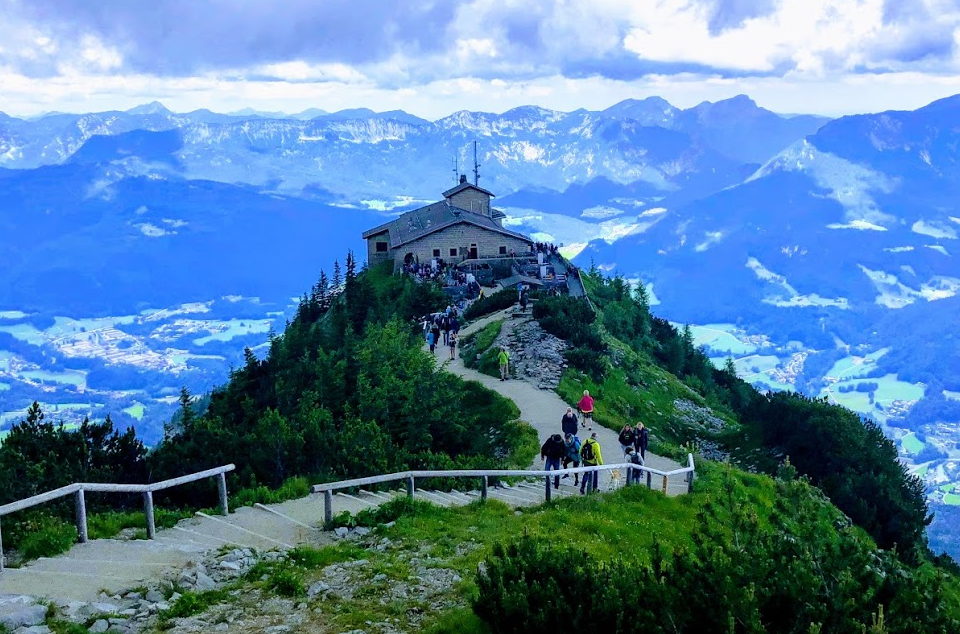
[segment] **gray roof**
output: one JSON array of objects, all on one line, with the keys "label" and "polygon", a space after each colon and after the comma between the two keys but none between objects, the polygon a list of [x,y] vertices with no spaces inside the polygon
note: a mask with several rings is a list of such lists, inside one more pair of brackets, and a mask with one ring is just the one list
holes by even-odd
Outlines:
[{"label": "gray roof", "polygon": [[451,205],[446,201],[441,201],[405,213],[394,220],[364,232],[361,236],[366,239],[385,232],[389,234],[391,248],[395,248],[435,232],[460,223],[466,223],[528,242],[533,242],[529,237],[504,229],[493,219],[487,216],[465,210]]},{"label": "gray roof", "polygon": [[442,193],[442,194],[446,199],[466,189],[474,189],[491,197],[495,197],[495,194],[474,184],[468,182],[464,182]]}]

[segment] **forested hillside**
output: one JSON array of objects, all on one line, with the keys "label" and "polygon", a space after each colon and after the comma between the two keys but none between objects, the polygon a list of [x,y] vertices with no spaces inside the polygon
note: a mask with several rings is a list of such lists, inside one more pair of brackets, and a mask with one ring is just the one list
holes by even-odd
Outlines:
[{"label": "forested hillside", "polygon": [[[551,631],[561,618],[611,623],[614,631],[638,631],[620,605],[635,596],[614,579],[659,599],[643,609],[651,620],[675,619],[675,625],[654,631],[708,631],[845,632],[953,632],[959,612],[955,563],[928,551],[925,530],[930,519],[919,481],[905,472],[890,441],[874,426],[841,407],[792,393],[762,394],[737,377],[732,367],[716,368],[694,344],[689,328],[679,330],[650,312],[646,290],[593,270],[582,275],[589,298],[539,297],[532,312],[544,330],[565,340],[568,366],[557,391],[571,403],[586,388],[597,398],[596,421],[612,428],[641,419],[652,430],[653,450],[668,455],[697,454],[704,495],[659,507],[662,520],[684,526],[674,537],[634,540],[628,552],[589,544],[595,534],[604,543],[630,528],[621,503],[642,513],[629,496],[591,503],[591,521],[580,521],[576,504],[544,509],[543,523],[575,537],[560,545],[501,531],[483,537],[477,556],[488,557],[473,592],[477,631]],[[119,433],[108,423],[67,430],[45,421],[37,408],[0,449],[0,503],[78,479],[159,479],[230,462],[239,466],[230,483],[241,502],[306,492],[305,483],[409,468],[527,466],[537,447],[529,429],[516,421],[516,406],[495,393],[446,373],[422,347],[415,318],[447,304],[439,288],[379,269],[358,270],[350,255],[342,274],[321,275],[282,334],[275,335],[263,360],[249,352],[228,383],[198,402],[186,394],[163,442],[147,454],[132,432]],[[69,536],[68,509],[53,507],[47,519],[27,515],[29,528],[55,523]],[[199,486],[166,503],[209,505],[211,491]],[[691,600],[706,617],[691,617]],[[710,460],[730,462],[724,472]],[[15,542],[30,531],[13,530]],[[575,588],[592,588],[587,598]]]}]

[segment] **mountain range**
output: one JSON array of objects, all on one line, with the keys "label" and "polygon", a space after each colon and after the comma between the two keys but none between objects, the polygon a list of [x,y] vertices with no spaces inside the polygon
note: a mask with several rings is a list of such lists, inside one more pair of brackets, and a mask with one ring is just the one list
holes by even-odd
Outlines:
[{"label": "mountain range", "polygon": [[[688,324],[718,364],[731,356],[742,374],[758,385],[832,398],[882,423],[900,445],[906,464],[926,481],[936,504],[959,504],[960,341],[953,332],[960,288],[960,269],[953,258],[960,233],[958,139],[959,96],[910,112],[891,112],[838,118],[778,115],[742,96],[681,110],[660,98],[628,99],[604,110],[562,112],[529,106],[498,113],[461,111],[432,122],[401,111],[311,109],[294,115],[257,111],[173,113],[157,102],[124,111],[83,114],[54,113],[25,120],[0,114],[0,250],[7,260],[0,273],[0,374],[0,415],[20,409],[33,383],[19,384],[26,372],[72,369],[57,347],[62,328],[44,328],[49,319],[120,318],[162,308],[174,315],[190,302],[215,302],[210,320],[173,318],[156,329],[116,321],[112,326],[188,373],[177,379],[199,389],[240,358],[225,349],[264,341],[268,324],[282,322],[291,298],[348,248],[362,249],[359,232],[393,214],[438,198],[460,173],[473,174],[473,141],[477,141],[480,184],[494,191],[511,227],[559,244],[584,267],[594,265],[646,283],[662,316]],[[162,380],[162,393],[127,395],[122,372],[97,384],[111,393],[105,404],[170,399],[173,382]],[[242,311],[245,319],[261,318],[234,340],[224,334],[211,356],[209,336],[181,335],[171,347],[168,328],[182,333],[233,332],[231,311]],[[91,387],[42,381],[47,400],[75,403],[92,397]],[[213,358],[179,364],[181,353]]]}]

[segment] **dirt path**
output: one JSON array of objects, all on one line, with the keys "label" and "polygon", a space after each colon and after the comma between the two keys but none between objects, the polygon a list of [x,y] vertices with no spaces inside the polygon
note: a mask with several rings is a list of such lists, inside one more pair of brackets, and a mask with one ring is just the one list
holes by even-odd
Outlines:
[{"label": "dirt path", "polygon": [[[521,418],[536,429],[541,443],[554,433],[561,433],[561,419],[567,408],[575,404],[568,404],[555,392],[541,389],[520,378],[503,381],[466,367],[459,356],[453,361],[448,360],[448,347],[437,347],[437,359],[444,369],[464,379],[475,381],[513,401],[521,411]],[[622,454],[616,432],[594,423],[593,431],[597,433],[604,463],[622,462]],[[504,328],[509,327],[509,313],[514,309],[508,309],[493,314],[470,324],[461,331],[461,336],[469,335],[494,321],[504,321]],[[670,459],[653,454],[648,451],[646,461],[647,466],[666,471],[681,468],[681,465]],[[537,455],[532,464],[538,468],[543,464]],[[588,437],[590,431],[582,430],[581,439]],[[680,486],[679,478],[671,478],[671,494],[675,479]]]}]

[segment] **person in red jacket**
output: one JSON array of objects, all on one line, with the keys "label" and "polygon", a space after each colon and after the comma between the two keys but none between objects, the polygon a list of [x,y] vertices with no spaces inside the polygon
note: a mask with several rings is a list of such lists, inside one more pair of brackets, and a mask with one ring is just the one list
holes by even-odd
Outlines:
[{"label": "person in red jacket", "polygon": [[577,406],[582,415],[582,424],[592,431],[594,404],[594,400],[590,395],[588,390],[584,390],[583,395]]}]

